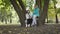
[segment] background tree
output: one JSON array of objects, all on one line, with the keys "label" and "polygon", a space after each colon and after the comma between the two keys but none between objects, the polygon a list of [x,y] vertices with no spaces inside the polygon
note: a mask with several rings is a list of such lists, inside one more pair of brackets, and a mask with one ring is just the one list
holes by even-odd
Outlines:
[{"label": "background tree", "polygon": [[57,1],[56,0],[52,0],[54,4],[55,13],[56,13],[55,15],[56,19],[56,23],[58,23],[58,18],[57,14],[59,14],[57,12],[57,8],[56,7]]},{"label": "background tree", "polygon": [[[42,12],[40,10],[40,14],[39,21],[40,25],[45,23],[45,21],[47,14],[48,10],[49,0],[44,0],[44,4]],[[40,3],[38,2],[40,4],[37,4],[41,7]],[[40,2],[42,1],[40,0],[39,0]],[[36,0],[36,1],[37,1],[38,0]]]}]

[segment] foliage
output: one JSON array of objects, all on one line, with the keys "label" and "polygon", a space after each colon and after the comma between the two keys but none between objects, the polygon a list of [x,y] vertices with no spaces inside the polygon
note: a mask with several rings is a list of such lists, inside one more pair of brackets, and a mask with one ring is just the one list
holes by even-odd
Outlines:
[{"label": "foliage", "polygon": [[33,11],[33,8],[34,0],[22,0],[24,3],[27,9],[28,6],[29,8],[30,9],[28,10]]},{"label": "foliage", "polygon": [[57,11],[58,14],[60,14],[60,8],[58,8]]},{"label": "foliage", "polygon": [[3,20],[6,19],[10,18],[12,16],[11,13],[11,7],[12,9],[11,4],[9,0],[0,0],[0,19],[1,17],[0,21],[3,17]]},{"label": "foliage", "polygon": [[49,5],[48,14],[48,18],[54,18],[55,16],[54,4],[52,0],[50,0]]}]

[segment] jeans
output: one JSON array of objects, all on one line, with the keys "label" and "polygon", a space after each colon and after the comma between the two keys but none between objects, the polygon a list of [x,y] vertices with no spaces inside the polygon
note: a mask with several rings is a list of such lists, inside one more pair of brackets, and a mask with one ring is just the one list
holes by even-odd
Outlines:
[{"label": "jeans", "polygon": [[34,14],[32,24],[31,26],[33,26],[37,24],[36,16]]}]

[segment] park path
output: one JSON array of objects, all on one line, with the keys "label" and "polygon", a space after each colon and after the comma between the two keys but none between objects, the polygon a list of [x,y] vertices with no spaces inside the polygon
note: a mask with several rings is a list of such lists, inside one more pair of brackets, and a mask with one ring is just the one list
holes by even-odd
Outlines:
[{"label": "park path", "polygon": [[60,24],[45,24],[45,25],[38,27],[31,27],[27,28],[25,27],[21,27],[18,25],[4,25],[6,26],[2,25],[0,27],[0,34],[60,34]]}]

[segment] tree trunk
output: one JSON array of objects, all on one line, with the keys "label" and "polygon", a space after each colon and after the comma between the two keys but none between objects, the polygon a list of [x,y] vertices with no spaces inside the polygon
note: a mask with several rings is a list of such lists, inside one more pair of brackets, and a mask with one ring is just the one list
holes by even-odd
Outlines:
[{"label": "tree trunk", "polygon": [[44,24],[45,23],[45,19],[47,16],[48,9],[49,1],[50,0],[44,0],[44,5],[43,10],[40,14],[39,21],[40,25]]},{"label": "tree trunk", "polygon": [[26,18],[25,16],[26,12],[26,8],[23,2],[21,1],[23,0],[18,0],[19,3],[22,9],[23,14],[24,18],[25,20]]},{"label": "tree trunk", "polygon": [[46,23],[48,23],[48,12],[47,15],[46,19],[47,19]]},{"label": "tree trunk", "polygon": [[23,0],[18,0],[19,3],[25,15],[26,11],[26,8],[23,2],[21,1]]},{"label": "tree trunk", "polygon": [[10,16],[10,23],[12,23],[12,18]]},{"label": "tree trunk", "polygon": [[1,21],[3,24],[4,20],[3,17],[2,17]]},{"label": "tree trunk", "polygon": [[24,22],[25,18],[23,11],[22,13],[21,7],[19,7],[16,1],[17,0],[10,0],[11,2],[11,3],[16,11],[18,15],[20,20],[21,26],[25,26],[25,20]]},{"label": "tree trunk", "polygon": [[56,13],[56,23],[58,23],[58,17]]},{"label": "tree trunk", "polygon": [[48,13],[47,15],[47,24],[48,22]]},{"label": "tree trunk", "polygon": [[54,3],[54,7],[56,15],[55,13],[56,21],[57,24],[58,22],[58,18],[56,8],[55,4],[56,6],[56,4],[53,0]]}]

